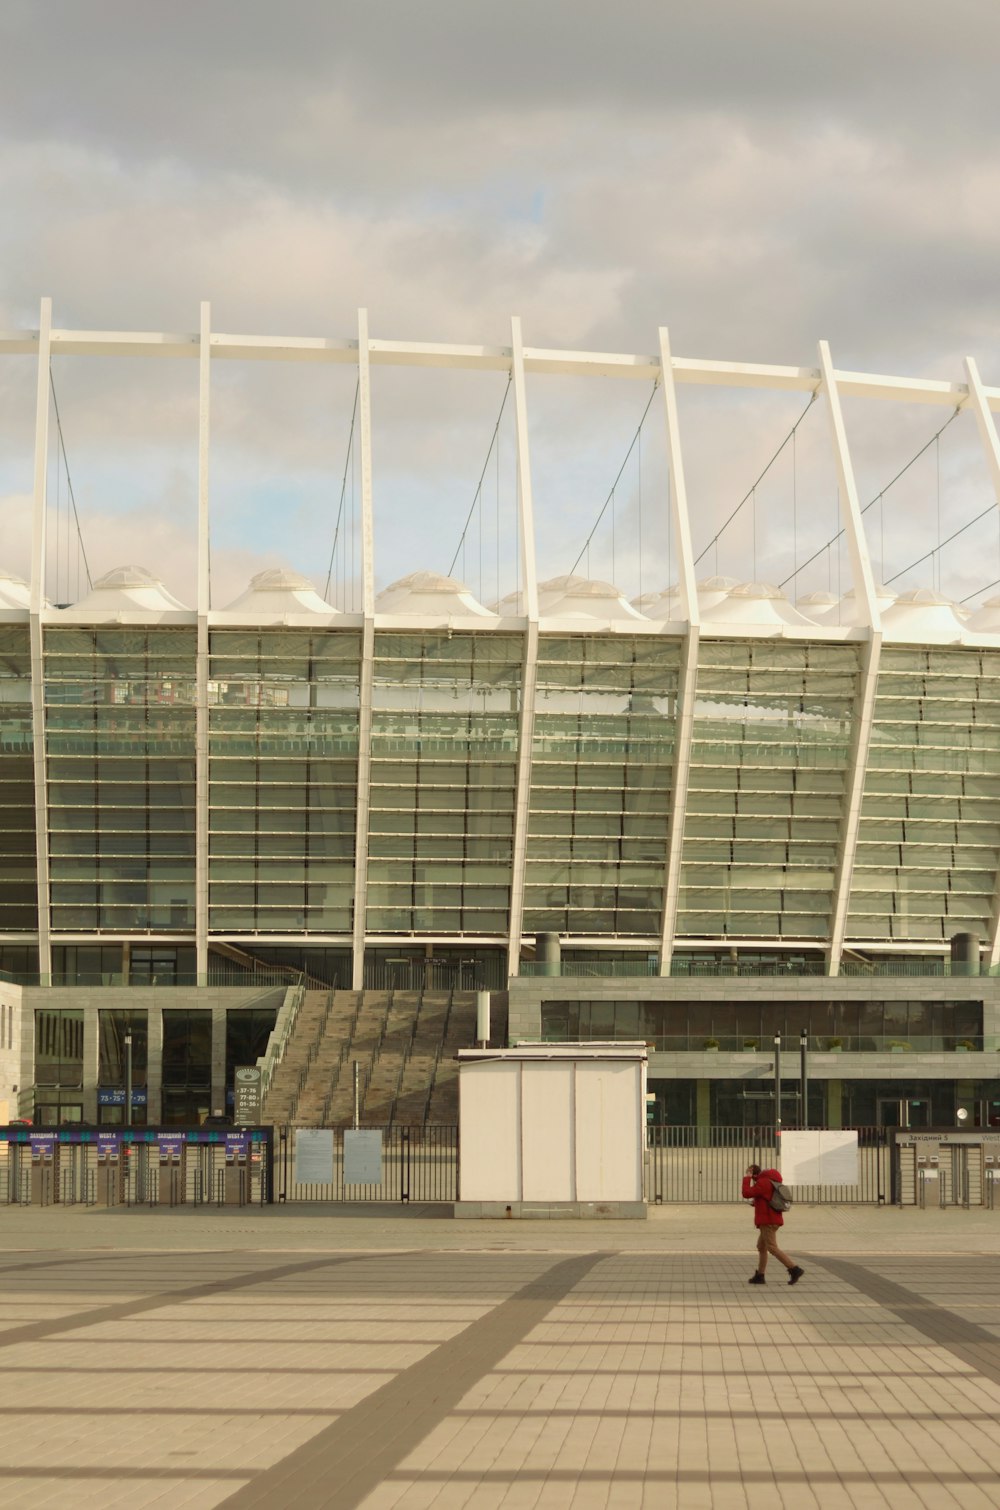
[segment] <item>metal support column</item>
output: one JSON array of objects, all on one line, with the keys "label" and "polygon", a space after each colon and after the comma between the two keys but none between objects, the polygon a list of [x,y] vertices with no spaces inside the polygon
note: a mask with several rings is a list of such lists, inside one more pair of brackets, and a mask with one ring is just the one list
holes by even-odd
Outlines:
[{"label": "metal support column", "polygon": [[833,364],[827,341],[819,344],[820,368],[826,397],[840,490],[841,514],[849,551],[855,597],[870,635],[862,655],[849,762],[846,775],[844,813],[833,889],[828,964],[829,975],[838,975],[845,936],[860,817],[874,713],[882,635],[880,613],[874,589],[874,581]]},{"label": "metal support column", "polygon": [[537,578],[529,439],[523,345],[520,319],[516,316],[511,319],[511,371],[514,394],[519,517],[523,582],[523,608],[527,621],[522,672],[515,799],[512,878],[508,938],[508,975],[519,975],[523,922],[528,818],[530,798],[539,632]]},{"label": "metal support column", "polygon": [[359,696],[359,732],[356,815],[354,907],[352,938],[352,990],[363,989],[367,900],[368,844],[371,778],[371,742],[374,669],[374,549],[371,414],[370,346],[367,309],[358,311],[358,416],[360,436],[361,556],[363,615]]},{"label": "metal support column", "polygon": [[681,607],[688,626],[683,653],[675,715],[675,751],[662,906],[659,975],[669,976],[674,945],[680,882],[697,679],[700,619],[673,366],[668,329],[659,328],[660,381],[663,394],[670,480],[671,516],[668,526],[672,525],[677,548]]},{"label": "metal support column", "polygon": [[51,957],[47,782],[45,730],[42,611],[45,603],[47,509],[47,472],[50,404],[50,373],[52,306],[50,298],[41,300],[39,324],[36,404],[29,629],[30,650],[33,769],[34,785],[37,918],[39,965],[39,982],[45,986],[51,983]]},{"label": "metal support column", "polygon": [[211,310],[209,302],[201,302],[199,344],[197,572],[197,625],[195,735],[195,831],[196,843],[195,910],[196,976],[199,984],[208,984],[208,926],[209,742],[209,721],[208,698],[209,640],[208,615],[211,606],[209,490],[211,350]]}]

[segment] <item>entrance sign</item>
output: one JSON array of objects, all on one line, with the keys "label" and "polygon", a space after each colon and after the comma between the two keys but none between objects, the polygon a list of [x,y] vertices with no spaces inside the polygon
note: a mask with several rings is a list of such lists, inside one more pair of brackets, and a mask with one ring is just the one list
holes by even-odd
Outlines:
[{"label": "entrance sign", "polygon": [[834,1186],[855,1185],[859,1184],[858,1161],[858,1133],[850,1130],[781,1131],[779,1163],[784,1183],[791,1185],[819,1185]]},{"label": "entrance sign", "polygon": [[300,1129],[295,1134],[295,1182],[301,1184],[333,1184],[333,1145],[334,1135],[332,1129]]},{"label": "entrance sign", "polygon": [[345,1130],[344,1135],[344,1185],[382,1185],[382,1130],[361,1130]]},{"label": "entrance sign", "polygon": [[234,1073],[234,1119],[237,1124],[243,1126],[254,1126],[259,1124],[261,1116],[262,1069],[257,1065],[237,1066]]}]

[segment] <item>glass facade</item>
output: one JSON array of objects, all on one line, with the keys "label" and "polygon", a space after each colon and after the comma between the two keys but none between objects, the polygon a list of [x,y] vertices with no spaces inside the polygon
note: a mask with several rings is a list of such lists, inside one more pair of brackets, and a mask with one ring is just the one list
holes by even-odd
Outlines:
[{"label": "glass facade", "polygon": [[701,641],[677,931],[678,937],[765,937],[795,940],[824,939],[829,936],[835,869],[842,822],[859,667],[856,646],[764,641],[705,641]]},{"label": "glass facade", "polygon": [[524,931],[551,931],[580,936],[639,937],[656,941],[660,930],[674,761],[680,646],[673,637],[581,636],[544,638],[540,640],[525,878]]},{"label": "glass facade", "polygon": [[1000,652],[974,649],[883,647],[849,911],[848,936],[858,940],[946,940],[961,930],[989,934],[1000,845]]},{"label": "glass facade", "polygon": [[[186,626],[42,627],[53,979],[66,984],[121,976],[179,983],[195,978],[194,956],[137,954],[135,936],[149,933],[164,951],[194,948],[196,839],[195,804],[196,629]],[[860,677],[860,646],[846,643],[704,638],[700,641],[674,948],[674,973],[702,973],[707,943],[721,951],[773,950],[775,963],[825,970]],[[354,921],[361,634],[354,628],[211,629],[209,638],[208,935],[293,952],[282,961],[301,968],[309,949],[320,979],[344,980]],[[375,635],[366,929],[371,947],[428,939],[443,947],[497,947],[509,933],[525,636],[485,630],[380,631]],[[523,933],[559,932],[569,961],[575,945],[626,951],[629,966],[658,951],[675,769],[681,637],[580,632],[539,636],[524,874]],[[867,953],[881,945],[942,946],[958,931],[992,935],[1000,860],[1000,651],[986,648],[883,646],[845,937]],[[0,625],[0,935],[9,969],[29,973],[17,955],[37,926],[34,786],[28,625]],[[101,945],[135,939],[130,968]]]},{"label": "glass facade", "polygon": [[801,1031],[806,1031],[812,1050],[829,1050],[833,1045],[847,1051],[949,1051],[959,1045],[982,1049],[983,1001],[912,1000],[892,1001],[769,1001],[764,999],[734,1001],[664,1001],[606,1000],[543,1001],[541,1005],[542,1038],[547,1041],[582,1040],[646,1041],[662,1052],[689,1052],[712,1046],[732,1051],[771,1047],[775,1035],[781,1035],[786,1050],[797,1050]]},{"label": "glass facade", "polygon": [[32,720],[29,633],[27,625],[0,625],[0,934],[35,931],[37,924],[37,904]]},{"label": "glass facade", "polygon": [[357,770],[360,637],[351,631],[219,630],[210,636],[209,713],[209,932],[349,934],[352,926]]},{"label": "glass facade", "polygon": [[199,1124],[211,1111],[211,1059],[212,1013],[204,1010],[169,1009],[163,1012],[162,1105],[162,1122]]},{"label": "glass facade", "polygon": [[44,633],[45,696],[52,931],[194,931],[195,847],[195,631],[189,628],[108,628],[47,628]]},{"label": "glass facade", "polygon": [[420,634],[378,633],[375,638],[367,928],[370,933],[503,934],[508,927],[523,643],[521,636],[428,633]]}]

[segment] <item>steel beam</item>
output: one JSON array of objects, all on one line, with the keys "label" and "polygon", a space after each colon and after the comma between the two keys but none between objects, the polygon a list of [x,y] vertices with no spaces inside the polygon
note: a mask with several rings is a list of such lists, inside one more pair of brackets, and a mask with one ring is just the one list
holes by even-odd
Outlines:
[{"label": "steel beam", "polygon": [[41,613],[45,601],[47,518],[47,478],[50,402],[50,365],[51,299],[41,300],[37,363],[29,632],[30,648],[33,770],[34,784],[37,918],[40,984],[49,984],[51,980],[51,933],[48,834],[48,815],[43,640]]},{"label": "steel beam", "polygon": [[367,310],[359,309],[358,316],[357,362],[358,366],[358,408],[361,508],[361,559],[363,618],[360,671],[354,902],[352,933],[352,990],[363,989],[368,879],[368,857],[371,773],[371,738],[373,718],[374,652],[374,550],[370,354]]}]

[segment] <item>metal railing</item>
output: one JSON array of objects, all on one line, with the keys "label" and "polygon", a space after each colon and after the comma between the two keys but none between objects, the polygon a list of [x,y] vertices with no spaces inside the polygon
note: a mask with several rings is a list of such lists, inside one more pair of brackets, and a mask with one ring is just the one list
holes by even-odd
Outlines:
[{"label": "metal railing", "polygon": [[306,979],[304,973],[300,973],[297,983],[287,991],[266,1046],[264,1055],[256,1061],[261,1070],[260,1103],[263,1106],[274,1075],[284,1056],[292,1036],[297,1018],[306,994]]},{"label": "metal railing", "polygon": [[[766,1056],[773,1053],[773,1033],[754,1037],[743,1034],[706,1036],[703,1030],[676,1034],[647,1035],[624,1028],[618,1031],[593,1031],[588,1034],[545,1031],[540,1040],[547,1043],[574,1042],[644,1041],[651,1052],[668,1054],[691,1053],[735,1053]],[[998,1045],[995,1038],[957,1036],[952,1034],[916,1035],[904,1040],[889,1034],[846,1034],[839,1036],[824,1034],[809,1034],[805,1043],[809,1053],[976,1053],[997,1051]],[[798,1051],[801,1041],[799,1032],[781,1034],[784,1052]]]},{"label": "metal railing", "polygon": [[[778,958],[764,960],[673,959],[668,978],[740,979],[745,978],[814,978],[828,976],[828,967],[823,959]],[[984,966],[977,971],[946,958],[901,959],[895,960],[864,961],[842,960],[840,976],[855,978],[974,978],[1000,976],[1000,967]],[[552,962],[533,960],[520,962],[520,975],[531,978],[598,978],[661,977],[658,961],[639,956],[630,960],[563,960]]]},{"label": "metal railing", "polygon": [[[651,1204],[684,1203],[741,1204],[741,1182],[749,1164],[780,1168],[779,1141],[774,1126],[731,1127],[653,1126],[647,1127],[647,1198]],[[859,1128],[858,1185],[824,1186],[796,1185],[793,1191],[795,1204],[884,1204],[892,1200],[892,1130],[887,1128]]]}]

